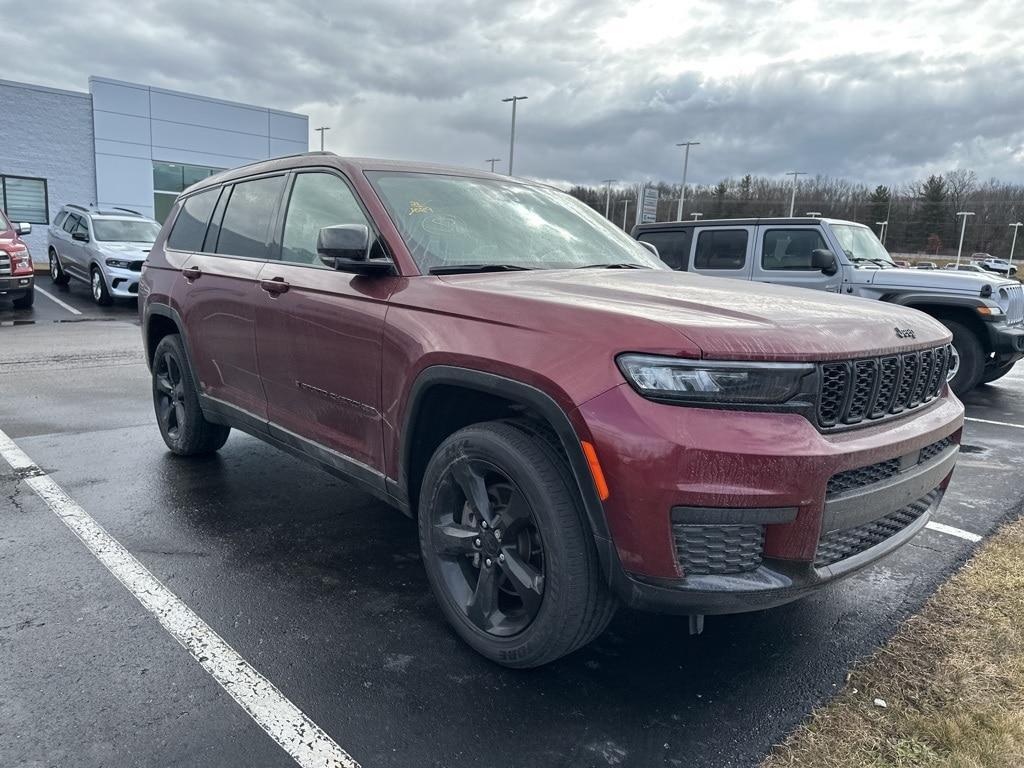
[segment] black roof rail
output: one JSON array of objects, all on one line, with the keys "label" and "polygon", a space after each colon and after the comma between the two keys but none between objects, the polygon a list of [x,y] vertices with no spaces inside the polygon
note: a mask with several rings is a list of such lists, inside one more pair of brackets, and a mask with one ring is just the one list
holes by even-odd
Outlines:
[{"label": "black roof rail", "polygon": [[144,215],[139,212],[135,210],[129,209],[122,207],[114,206],[113,210],[125,212],[134,215],[142,217]]},{"label": "black roof rail", "polygon": [[81,205],[75,204],[66,204],[65,207],[67,208],[71,208],[82,211],[88,212],[89,209]]}]

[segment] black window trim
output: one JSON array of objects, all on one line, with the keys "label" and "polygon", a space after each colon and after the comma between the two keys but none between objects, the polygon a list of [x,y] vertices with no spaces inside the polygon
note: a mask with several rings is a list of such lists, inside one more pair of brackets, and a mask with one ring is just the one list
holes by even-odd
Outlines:
[{"label": "black window trim", "polygon": [[397,265],[381,233],[350,179],[337,169],[329,166],[302,166],[289,170],[284,192],[273,235],[273,245],[269,261],[283,265],[321,270],[334,271],[325,264],[306,264],[282,260],[284,228],[296,178],[301,174],[312,173],[327,173],[340,179],[349,190],[363,214],[367,222],[374,239],[381,245],[387,258],[397,272]]},{"label": "black window trim", "polygon": [[686,244],[685,250],[682,256],[685,260],[685,264],[682,269],[678,269],[670,265],[659,252],[659,259],[674,271],[685,272],[690,272],[692,267],[693,245],[694,239],[693,237],[694,227],[664,227],[658,228],[654,227],[637,232],[636,239],[642,242],[651,242],[642,238],[647,235],[664,235],[679,234],[684,238],[689,238],[690,242]]},{"label": "black window trim", "polygon": [[761,225],[760,258],[756,268],[763,272],[791,273],[796,272],[821,272],[813,267],[801,268],[773,268],[765,266],[765,259],[767,252],[765,245],[766,238],[770,232],[785,231],[789,232],[796,231],[812,231],[816,233],[820,241],[826,249],[829,248],[828,242],[818,227],[814,225],[799,226],[795,225]]},{"label": "black window trim", "polygon": [[0,174],[0,205],[9,219],[7,200],[7,189],[6,180],[10,178],[31,181],[39,181],[43,183],[44,201],[44,215],[46,220],[40,222],[19,220],[10,222],[16,226],[18,223],[28,223],[41,226],[50,224],[50,220],[48,190],[48,179],[45,177],[35,177],[12,174]]}]

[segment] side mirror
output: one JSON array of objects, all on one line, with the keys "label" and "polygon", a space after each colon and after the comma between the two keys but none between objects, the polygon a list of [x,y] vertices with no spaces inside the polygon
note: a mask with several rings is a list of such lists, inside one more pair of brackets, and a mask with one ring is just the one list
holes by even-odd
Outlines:
[{"label": "side mirror", "polygon": [[835,256],[833,252],[827,249],[814,249],[811,254],[812,258],[812,265],[815,269],[819,269],[824,275],[829,276],[835,275],[838,270],[838,264]]},{"label": "side mirror", "polygon": [[29,223],[24,222],[16,224],[15,229],[15,233],[19,236],[27,235],[31,234],[32,229],[32,225]]},{"label": "side mirror", "polygon": [[660,259],[660,255],[656,246],[649,242],[641,240],[639,240],[638,243],[652,253],[655,257]]},{"label": "side mirror", "polygon": [[[321,228],[318,235],[317,252],[322,262],[338,271],[364,275],[392,273],[392,263],[385,259],[370,259],[371,246],[369,229],[366,225],[348,224]],[[375,240],[373,251],[382,250]]]},{"label": "side mirror", "polygon": [[76,232],[72,234],[72,239],[77,241],[84,242],[89,242],[89,237],[87,233],[83,232]]}]

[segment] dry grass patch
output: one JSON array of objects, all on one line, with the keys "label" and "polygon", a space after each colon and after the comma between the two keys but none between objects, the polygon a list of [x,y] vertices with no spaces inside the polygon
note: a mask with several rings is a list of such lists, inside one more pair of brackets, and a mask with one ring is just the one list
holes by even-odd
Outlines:
[{"label": "dry grass patch", "polygon": [[[917,766],[960,768],[1021,768],[1024,764],[1024,519],[1008,525],[988,541],[966,566],[939,589],[919,614],[909,619],[883,648],[855,667],[844,690],[830,704],[814,712],[806,723],[764,761],[761,768],[902,768]],[[874,699],[884,700],[885,709],[875,704]]]}]

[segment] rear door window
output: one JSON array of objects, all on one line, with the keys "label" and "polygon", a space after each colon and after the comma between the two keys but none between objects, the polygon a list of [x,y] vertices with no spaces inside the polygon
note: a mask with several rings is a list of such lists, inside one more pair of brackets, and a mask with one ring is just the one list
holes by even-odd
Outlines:
[{"label": "rear door window", "polygon": [[75,214],[69,214],[63,223],[62,230],[69,234],[73,232],[79,221],[79,217]]},{"label": "rear door window", "polygon": [[692,230],[688,228],[675,231],[662,231],[644,232],[639,237],[639,241],[651,243],[657,248],[661,260],[673,270],[684,271],[688,270],[688,264]]},{"label": "rear door window", "polygon": [[827,245],[818,230],[810,228],[801,228],[797,229],[770,229],[764,233],[761,267],[765,270],[808,271],[821,271],[813,265],[812,252],[817,249],[827,249]]},{"label": "rear door window", "polygon": [[219,189],[212,189],[188,197],[183,203],[175,221],[167,242],[167,246],[172,249],[186,251],[198,251],[202,249],[203,243],[211,213],[216,202]]},{"label": "rear door window", "polygon": [[748,232],[744,229],[707,229],[699,233],[694,258],[694,268],[698,270],[742,270],[745,266],[748,241]]},{"label": "rear door window", "polygon": [[219,254],[260,259],[269,259],[271,233],[278,202],[283,188],[285,176],[275,176],[240,182],[234,185],[221,224],[215,252]]}]

